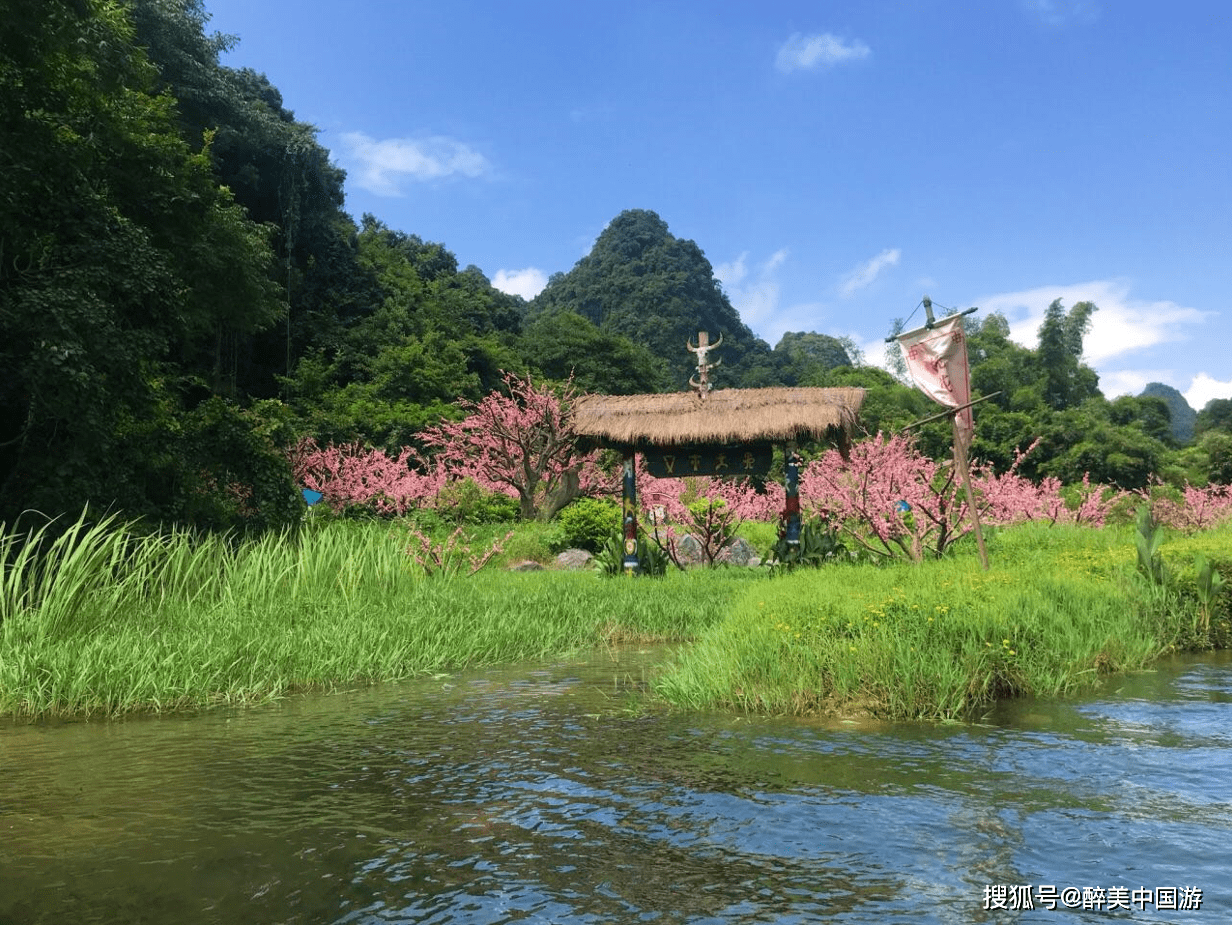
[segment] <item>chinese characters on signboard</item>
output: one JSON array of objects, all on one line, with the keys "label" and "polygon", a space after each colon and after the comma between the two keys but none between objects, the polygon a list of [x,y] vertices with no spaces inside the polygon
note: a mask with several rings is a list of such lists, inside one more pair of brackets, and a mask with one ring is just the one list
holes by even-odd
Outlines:
[{"label": "chinese characters on signboard", "polygon": [[751,476],[764,476],[769,472],[773,457],[773,443],[759,442],[743,444],[692,444],[670,447],[653,447],[642,450],[647,471],[654,477],[665,478],[696,476],[738,477]]}]

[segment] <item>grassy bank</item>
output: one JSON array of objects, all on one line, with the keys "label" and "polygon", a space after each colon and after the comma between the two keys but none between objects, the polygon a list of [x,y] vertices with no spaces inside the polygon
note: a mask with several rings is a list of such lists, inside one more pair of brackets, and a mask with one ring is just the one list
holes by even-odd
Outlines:
[{"label": "grassy bank", "polygon": [[[1110,673],[1141,668],[1165,650],[1229,641],[1229,589],[1210,614],[1210,636],[1196,618],[1189,565],[1198,551],[1232,574],[1232,527],[1164,543],[1169,585],[1153,589],[1138,575],[1131,529],[1024,526],[998,532],[989,540],[993,569],[983,573],[972,555],[891,567],[835,566],[773,578],[754,570],[700,570],[656,580],[603,579],[592,572],[509,573],[498,566],[470,577],[426,576],[406,552],[409,536],[399,525],[331,521],[300,533],[236,545],[216,537],[140,536],[118,524],[74,528],[35,557],[0,537],[0,713],[18,716],[113,714],[265,700],[296,690],[400,679],[477,665],[561,656],[607,642],[694,639],[658,677],[654,689],[667,702],[685,709],[732,708],[775,713],[868,712],[891,718],[967,718],[998,696],[1071,693]],[[507,545],[506,562],[542,547],[539,525],[528,525]]]},{"label": "grassy bank", "polygon": [[[881,568],[836,568],[799,573],[743,591],[719,622],[680,655],[655,687],[669,702],[684,708],[730,708],[777,713],[866,713],[889,718],[965,719],[1000,696],[1066,694],[1091,685],[1107,674],[1143,668],[1164,651],[1210,643],[1198,633],[1193,601],[1184,595],[1181,562],[1189,548],[1232,550],[1232,529],[1174,542],[1170,555],[1177,571],[1172,589],[1150,589],[1135,572],[1136,555],[1129,530],[1026,525],[999,532],[990,546],[991,569],[984,573],[971,556]],[[1227,642],[1227,600],[1212,623],[1212,631]]]},{"label": "grassy bank", "polygon": [[10,550],[0,596],[0,713],[15,715],[113,714],[265,700],[297,689],[399,679],[461,667],[561,655],[608,641],[684,639],[716,621],[746,575],[674,575],[663,581],[606,581],[590,572],[516,574],[492,570],[467,578],[426,578],[405,553],[406,533],[386,525],[335,523],[292,539],[275,536],[235,547],[218,538],[140,537],[116,524],[72,530],[39,562]]}]

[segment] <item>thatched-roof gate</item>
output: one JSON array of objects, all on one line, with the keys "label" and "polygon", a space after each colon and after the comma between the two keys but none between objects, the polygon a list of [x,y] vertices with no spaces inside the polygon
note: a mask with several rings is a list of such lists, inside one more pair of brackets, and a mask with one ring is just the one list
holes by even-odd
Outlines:
[{"label": "thatched-roof gate", "polygon": [[577,399],[573,406],[574,429],[584,441],[597,445],[638,449],[649,446],[678,446],[698,443],[783,442],[830,438],[845,448],[864,398],[863,388],[777,388],[713,390],[703,397],[695,392],[623,396],[586,395]]},{"label": "thatched-roof gate", "polygon": [[704,375],[696,392],[624,396],[587,395],[575,400],[572,408],[574,429],[583,445],[617,448],[624,452],[623,499],[624,570],[630,575],[639,570],[634,454],[656,450],[660,469],[669,474],[707,473],[731,477],[769,469],[771,443],[785,444],[786,494],[783,536],[789,547],[798,549],[801,525],[798,492],[798,458],[794,444],[803,439],[832,439],[845,456],[865,393],[861,388],[782,388],[706,390]]}]

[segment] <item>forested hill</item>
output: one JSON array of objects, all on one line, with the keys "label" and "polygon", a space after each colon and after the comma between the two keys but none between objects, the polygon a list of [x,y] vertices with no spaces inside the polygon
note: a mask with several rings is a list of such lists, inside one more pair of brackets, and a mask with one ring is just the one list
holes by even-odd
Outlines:
[{"label": "forested hill", "polygon": [[1183,444],[1191,441],[1194,437],[1197,413],[1188,403],[1182,394],[1177,389],[1162,383],[1152,382],[1147,384],[1140,394],[1141,397],[1155,397],[1164,401],[1169,410],[1171,421],[1171,432],[1174,439]]},{"label": "forested hill", "polygon": [[835,366],[851,366],[851,359],[842,341],[824,334],[788,334],[774,351],[747,327],[724,293],[708,260],[697,243],[672,236],[666,222],[652,210],[636,209],[622,212],[605,228],[590,252],[568,272],[553,275],[547,287],[530,303],[528,318],[531,322],[565,312],[576,313],[604,332],[624,336],[664,361],[668,377],[666,390],[683,389],[694,371],[695,359],[685,348],[687,342],[696,343],[698,332],[706,331],[713,342],[722,336],[722,345],[715,355],[723,362],[715,377],[723,387],[751,387],[798,384]]},{"label": "forested hill", "polygon": [[602,232],[591,251],[567,273],[554,275],[545,289],[531,302],[529,319],[563,311],[574,311],[602,330],[625,336],[667,361],[672,386],[684,389],[695,364],[685,342],[696,342],[698,331],[707,331],[713,340],[722,335],[723,382],[735,385],[752,385],[770,361],[771,349],[745,325],[720,288],[710,263],[696,243],[672,236],[665,221],[652,211],[638,209],[622,212]]}]

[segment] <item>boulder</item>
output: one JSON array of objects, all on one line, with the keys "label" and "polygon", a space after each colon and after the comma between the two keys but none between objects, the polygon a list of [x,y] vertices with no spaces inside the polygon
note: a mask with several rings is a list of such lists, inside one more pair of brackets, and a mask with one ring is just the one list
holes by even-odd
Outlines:
[{"label": "boulder", "polygon": [[579,570],[587,568],[594,556],[588,551],[577,547],[565,550],[556,556],[555,561],[557,567],[566,570]]},{"label": "boulder", "polygon": [[544,570],[544,566],[540,563],[530,560],[526,560],[512,565],[508,567],[508,571],[517,572],[527,572]]},{"label": "boulder", "polygon": [[742,537],[737,536],[732,539],[721,549],[716,557],[716,561],[741,566],[750,566],[754,560],[760,561],[757,556],[756,551],[750,543]]},{"label": "boulder", "polygon": [[703,550],[700,541],[690,534],[685,534],[676,539],[676,553],[681,565],[697,565],[703,562]]}]

